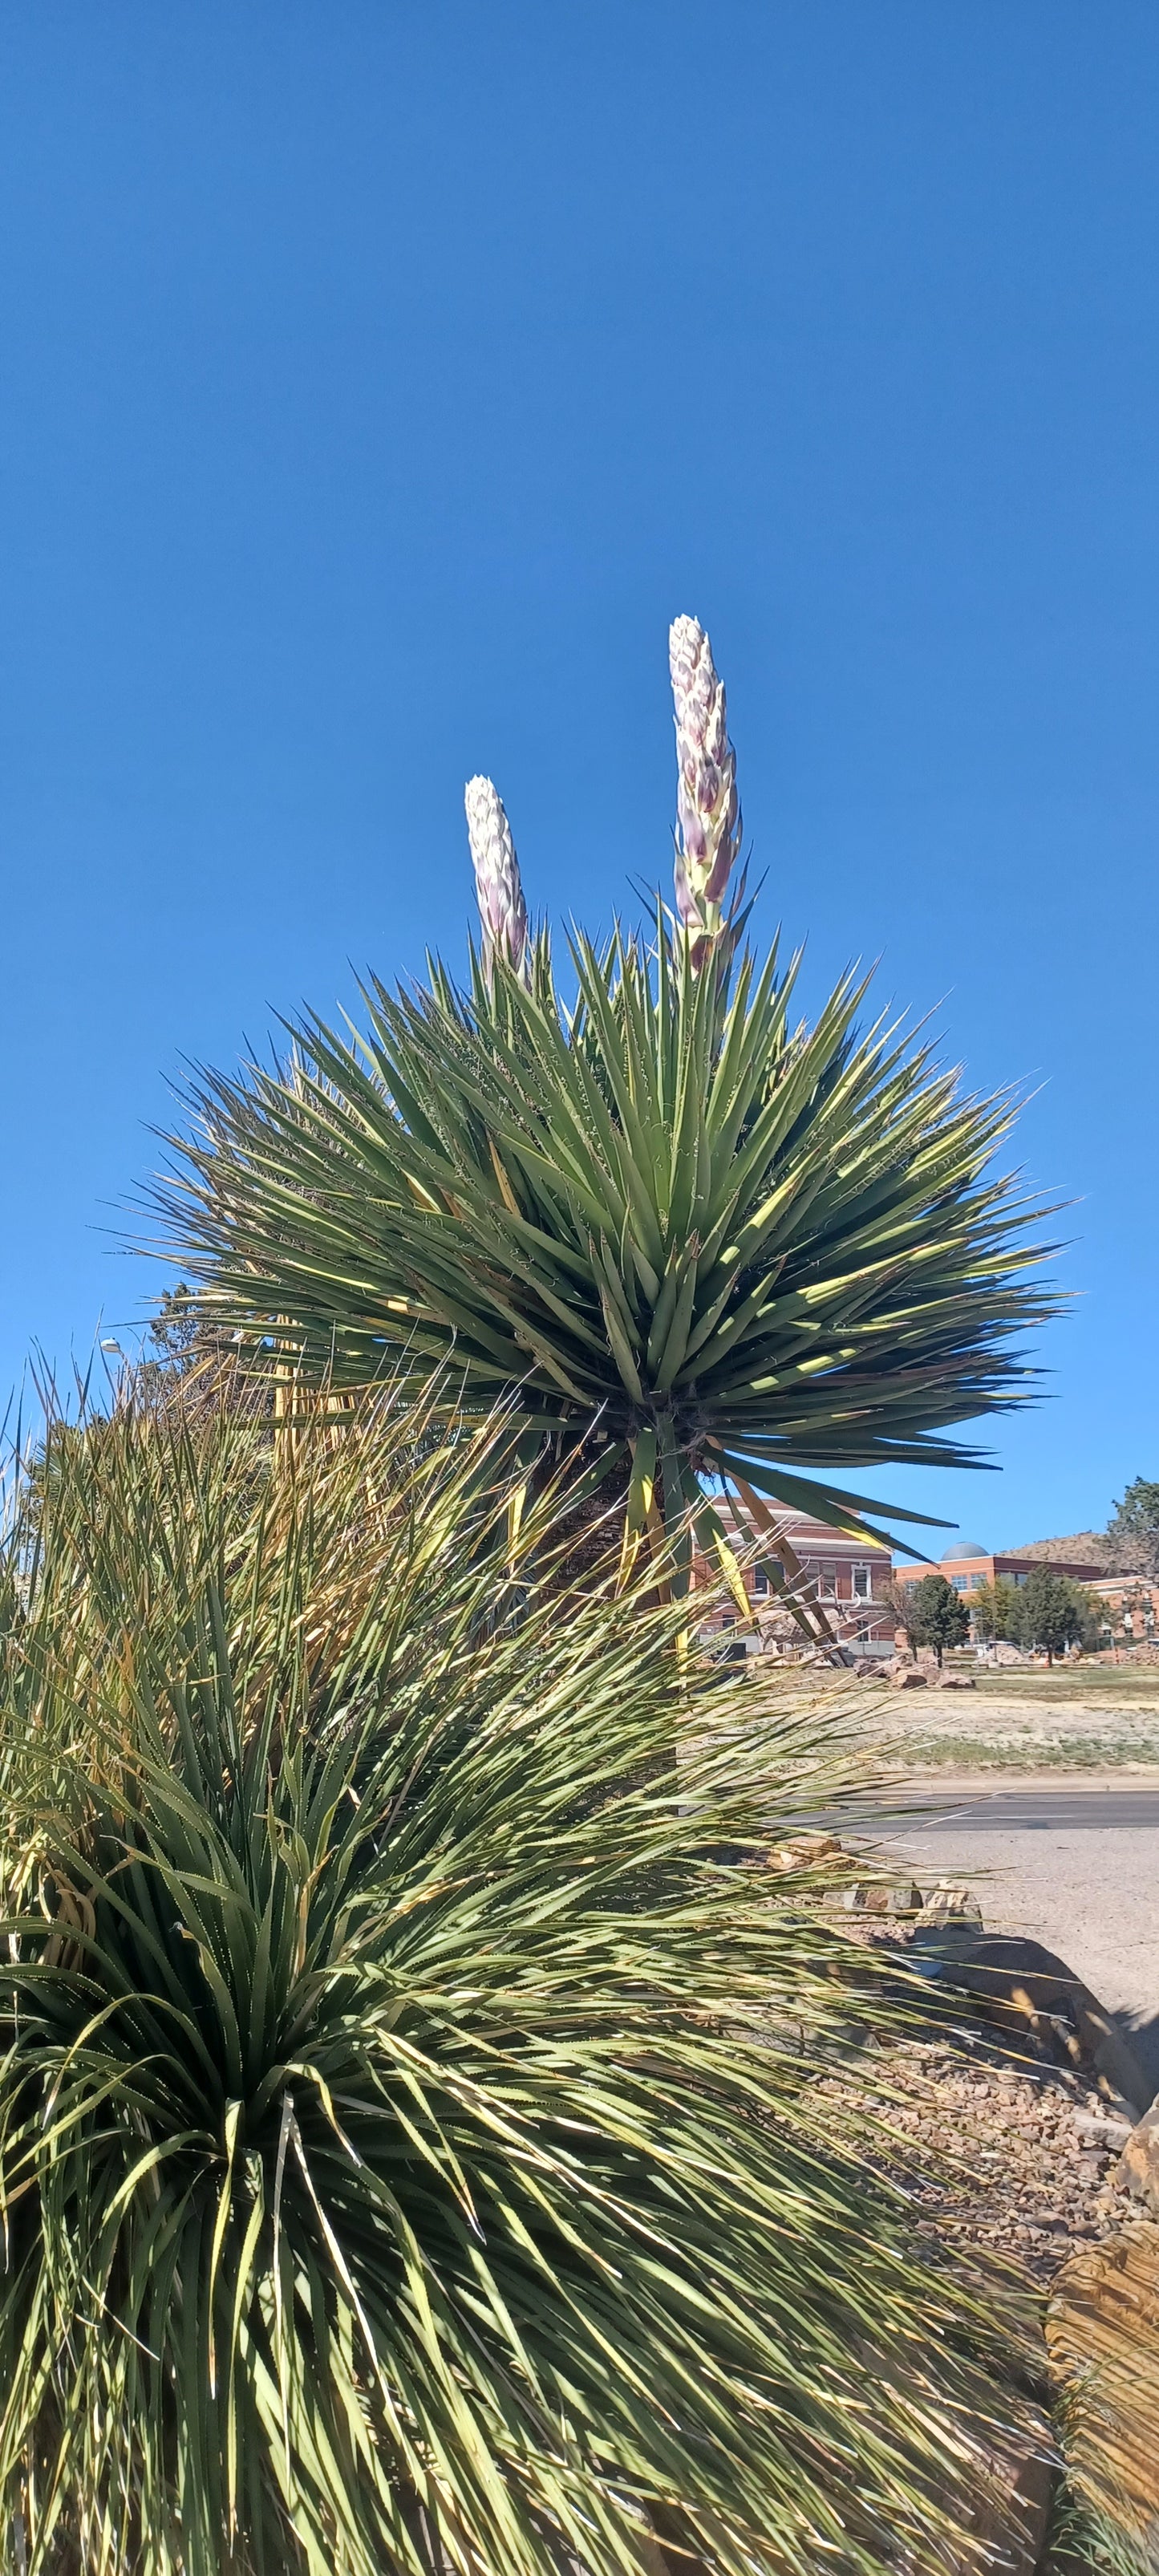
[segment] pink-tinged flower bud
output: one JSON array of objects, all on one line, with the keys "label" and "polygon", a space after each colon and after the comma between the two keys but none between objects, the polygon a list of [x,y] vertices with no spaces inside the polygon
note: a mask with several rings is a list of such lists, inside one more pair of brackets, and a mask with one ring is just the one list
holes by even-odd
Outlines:
[{"label": "pink-tinged flower bud", "polygon": [[674,868],[676,907],[679,918],[686,927],[698,920],[698,907],[689,883],[683,850],[677,849]]},{"label": "pink-tinged flower bud", "polygon": [[464,803],[483,931],[485,959],[502,953],[517,971],[525,973],[529,962],[529,924],[512,836],[503,804],[491,780],[477,775],[466,784]]},{"label": "pink-tinged flower bud", "polygon": [[734,751],[728,737],[724,687],[715,671],[708,637],[695,619],[682,615],[670,628],[670,663],[677,741],[679,838],[676,865],[676,897],[679,916],[688,928],[697,924],[712,938],[720,928],[720,911],[740,845],[740,824]]}]

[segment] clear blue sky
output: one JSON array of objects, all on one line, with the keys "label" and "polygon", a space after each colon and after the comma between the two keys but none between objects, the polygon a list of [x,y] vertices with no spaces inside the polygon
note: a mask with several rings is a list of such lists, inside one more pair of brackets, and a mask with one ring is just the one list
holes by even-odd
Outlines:
[{"label": "clear blue sky", "polygon": [[713,0],[267,0],[9,1],[0,26],[0,558],[0,791],[6,944],[0,1382],[13,1383],[34,1340],[60,1361],[140,1313],[155,1278],[110,1250],[183,1056],[225,1064],[303,997],[333,1011],[367,961],[386,976],[416,968],[429,941],[461,961],[469,904],[461,782],[484,767],[507,798],[533,904],[605,922],[628,881],[667,870],[673,791],[665,627],[683,609],[705,620],[726,680],[765,921],[808,936],[812,994],[853,955],[882,956],[882,992],[940,1019],[972,1083],[1037,1086],[1020,1133],[1030,1174],[1070,1200],[1072,1317],[1046,1337],[1052,1402],[996,1434],[1002,1477],[893,1480],[996,1544],[1100,1522],[1132,1473],[1159,1473],[1154,1318],[1159,610],[1159,14],[1152,0]]}]

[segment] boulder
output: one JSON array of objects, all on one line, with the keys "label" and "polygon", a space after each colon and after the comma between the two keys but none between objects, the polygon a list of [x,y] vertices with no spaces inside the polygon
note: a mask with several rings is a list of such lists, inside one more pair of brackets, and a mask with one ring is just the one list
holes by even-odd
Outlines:
[{"label": "boulder", "polygon": [[1044,2325],[1050,2374],[1064,2401],[1060,2413],[1069,2482],[1079,2501],[1098,2517],[1106,2541],[1118,2536],[1121,2550],[1109,2549],[1099,2563],[1154,2567],[1159,2513],[1159,2228],[1145,2222],[1070,2257],[1055,2277]]},{"label": "boulder", "polygon": [[928,1677],[925,1671],[913,1665],[893,1665],[889,1673],[889,1680],[892,1687],[901,1690],[928,1686]]},{"label": "boulder", "polygon": [[1159,2219],[1159,2095],[1150,2109],[1131,2132],[1124,2145],[1115,2178],[1140,2200],[1155,2218]]},{"label": "boulder", "polygon": [[992,2576],[1036,2576],[1042,2565],[1050,2525],[1055,2484],[1055,2469],[1052,2447],[1044,2429],[1038,2447],[1028,2442],[1016,2445],[1009,2437],[1003,2449],[988,2449],[970,2525],[954,2576],[976,2574],[980,2562],[992,2569]]},{"label": "boulder", "polygon": [[967,1921],[950,1919],[940,1927],[915,1929],[908,1954],[915,1967],[974,1999],[984,2017],[1015,2042],[1030,2042],[1035,2053],[1093,2076],[1103,2094],[1110,2093],[1139,2110],[1150,2091],[1129,2043],[1105,2009],[1060,1958],[1035,1941],[1019,1936],[981,1933]]},{"label": "boulder", "polygon": [[975,1690],[976,1684],[973,1677],[956,1672],[943,1671],[937,1674],[934,1686],[942,1690]]},{"label": "boulder", "polygon": [[813,1868],[821,1864],[834,1861],[843,1853],[839,1837],[822,1832],[801,1832],[788,1838],[784,1843],[772,1848],[767,1855],[767,1866],[775,1872],[786,1873]]}]

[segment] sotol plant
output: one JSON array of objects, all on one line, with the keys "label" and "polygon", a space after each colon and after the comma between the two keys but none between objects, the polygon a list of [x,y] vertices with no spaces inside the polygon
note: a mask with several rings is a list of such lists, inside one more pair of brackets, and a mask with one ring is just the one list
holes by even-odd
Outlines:
[{"label": "sotol plant", "polygon": [[436,963],[427,989],[366,991],[367,1034],[348,1040],[315,1018],[297,1029],[285,1071],[203,1081],[174,1182],[162,1195],[167,1221],[221,1326],[261,1346],[293,1344],[302,1365],[355,1384],[389,1365],[421,1376],[452,1364],[460,1400],[486,1407],[500,1394],[517,1407],[527,1456],[580,1457],[623,1498],[625,1564],[644,1534],[677,1533],[677,1577],[687,1571],[688,1520],[730,1565],[713,1496],[731,1488],[758,1522],[779,1504],[860,1533],[871,1505],[831,1481],[833,1471],[875,1463],[974,1464],[948,1427],[1026,1399],[1030,1379],[1014,1345],[1053,1305],[1027,1278],[1033,1212],[992,1164],[1013,1120],[1009,1099],[966,1099],[928,1052],[882,1022],[858,1032],[865,982],[847,974],[810,1028],[790,1018],[797,962],[759,961],[746,941],[735,761],[707,636],[684,617],[670,635],[678,760],[676,903],[649,944],[618,931],[602,949],[578,932],[568,941],[574,1001],[558,989],[546,936],[531,937],[508,820],[489,780],[472,780],[466,802],[484,937],[467,993]]},{"label": "sotol plant", "polygon": [[[509,1552],[504,1423],[441,1439],[387,1392],[336,1435],[324,1420],[276,1434],[233,1411],[138,1393],[89,1439],[66,1438],[16,1512],[0,1571],[0,1725],[5,1933],[0,1979],[0,2502],[5,2566],[41,2576],[525,2576],[712,2568],[726,2576],[961,2566],[987,2449],[1015,2417],[1000,2348],[962,2282],[915,2240],[907,2197],[874,2178],[858,2113],[848,2022],[866,2014],[866,1963],[789,1886],[735,1866],[750,1841],[847,1792],[856,1769],[828,1712],[731,1716],[721,1692],[692,1703],[672,1793],[673,1613],[604,1589],[563,1622],[550,1576],[554,1498],[534,1501]],[[817,2056],[842,2045],[841,2094],[816,2089]]]}]

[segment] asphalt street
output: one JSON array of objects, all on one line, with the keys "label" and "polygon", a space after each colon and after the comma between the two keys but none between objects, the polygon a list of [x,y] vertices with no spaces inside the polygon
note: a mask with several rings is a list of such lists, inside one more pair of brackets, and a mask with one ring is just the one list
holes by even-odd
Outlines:
[{"label": "asphalt street", "polygon": [[947,1796],[945,1791],[916,1791],[893,1814],[903,1822],[915,1805],[934,1805],[946,1811],[931,1816],[921,1830],[931,1833],[988,1832],[1159,1831],[1159,1788],[1079,1789],[1022,1784],[1004,1789]]}]

